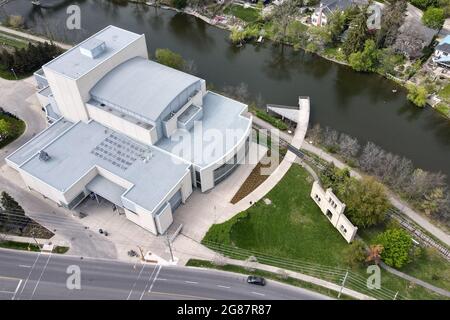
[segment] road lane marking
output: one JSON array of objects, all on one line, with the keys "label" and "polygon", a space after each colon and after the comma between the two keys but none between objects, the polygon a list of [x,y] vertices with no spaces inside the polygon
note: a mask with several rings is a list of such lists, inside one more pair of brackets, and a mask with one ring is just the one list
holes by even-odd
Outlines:
[{"label": "road lane marking", "polygon": [[231,287],[221,285],[217,285],[218,287],[223,288],[230,289]]},{"label": "road lane marking", "polygon": [[159,278],[158,281],[166,281],[168,279],[163,278]]},{"label": "road lane marking", "polygon": [[141,269],[138,275],[138,276],[135,281],[131,289],[127,298],[128,301],[130,297],[134,288],[135,288],[137,282],[140,277],[143,270],[145,266],[145,264],[143,264]]},{"label": "road lane marking", "polygon": [[190,281],[185,281],[185,283],[194,284],[198,284],[198,282]]},{"label": "road lane marking", "polygon": [[31,268],[31,266],[27,265],[19,265],[19,267],[26,268]]},{"label": "road lane marking", "polygon": [[150,295],[156,294],[154,295],[162,295],[178,297],[186,298],[190,298],[202,300],[215,300],[215,299],[207,297],[203,297],[199,296],[182,294],[173,293],[154,291],[147,293]]},{"label": "road lane marking", "polygon": [[24,285],[23,284],[22,289],[19,295],[19,296],[23,293],[24,289],[25,288],[30,277],[35,266],[37,261],[39,258],[41,254],[41,252],[39,252],[31,268],[30,267],[30,271],[27,278],[26,279]]},{"label": "road lane marking", "polygon": [[20,279],[15,291],[14,292],[12,297],[11,300],[14,300],[17,293],[19,289],[22,282],[22,279]]},{"label": "road lane marking", "polygon": [[47,267],[51,257],[52,257],[52,256],[51,252],[48,256],[48,258],[41,273],[35,286],[30,299],[31,301],[32,299],[33,298],[37,288],[45,271]]},{"label": "road lane marking", "polygon": [[151,285],[148,292],[150,293],[157,278],[161,269],[162,269],[162,265],[159,265],[159,268]]},{"label": "road lane marking", "polygon": [[145,286],[143,291],[142,292],[140,297],[139,299],[140,301],[147,290],[148,285],[153,276],[153,275],[155,272],[157,268],[157,266],[154,267],[156,268],[153,268],[152,272],[149,277],[147,281],[143,283],[145,284]]},{"label": "road lane marking", "polygon": [[258,292],[251,292],[251,293],[262,296],[264,296],[266,295]]}]

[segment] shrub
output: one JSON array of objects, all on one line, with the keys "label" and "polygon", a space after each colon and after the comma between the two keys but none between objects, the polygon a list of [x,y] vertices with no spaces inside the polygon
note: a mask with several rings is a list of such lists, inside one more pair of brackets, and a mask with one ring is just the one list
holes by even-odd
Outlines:
[{"label": "shrub", "polygon": [[174,52],[168,49],[156,49],[155,53],[156,61],[160,63],[175,69],[181,70],[184,68],[185,62],[181,55]]},{"label": "shrub", "polygon": [[377,237],[375,240],[376,243],[383,246],[383,250],[381,256],[382,260],[388,265],[397,268],[401,268],[406,264],[411,261],[411,255],[413,247],[411,236],[405,231],[401,229],[388,229]]},{"label": "shrub", "polygon": [[13,28],[21,28],[24,26],[24,22],[25,22],[23,17],[19,15],[9,15],[6,20],[5,23],[5,25]]},{"label": "shrub", "polygon": [[427,26],[434,29],[440,29],[442,26],[445,20],[444,10],[440,8],[429,7],[424,13],[422,17],[422,22]]},{"label": "shrub", "polygon": [[426,101],[428,93],[425,88],[421,86],[416,86],[411,84],[407,86],[408,91],[407,98],[409,100],[416,105],[420,107],[424,107],[426,105]]},{"label": "shrub", "polygon": [[278,129],[283,131],[287,130],[288,127],[287,126],[282,120],[274,117],[265,112],[260,110],[256,110],[256,116],[267,122],[271,124]]},{"label": "shrub", "polygon": [[367,254],[364,242],[360,240],[354,240],[344,251],[344,258],[347,263],[352,267],[356,267],[363,263],[366,259]]},{"label": "shrub", "polygon": [[187,0],[172,0],[172,3],[174,7],[178,9],[182,9],[186,7],[187,3]]}]

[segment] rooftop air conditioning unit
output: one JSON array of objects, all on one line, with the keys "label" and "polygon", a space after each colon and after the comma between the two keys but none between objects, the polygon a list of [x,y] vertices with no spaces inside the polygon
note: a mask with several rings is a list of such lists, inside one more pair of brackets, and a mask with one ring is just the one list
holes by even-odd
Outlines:
[{"label": "rooftop air conditioning unit", "polygon": [[40,160],[45,162],[50,160],[51,158],[48,153],[42,150],[39,153],[39,158]]}]

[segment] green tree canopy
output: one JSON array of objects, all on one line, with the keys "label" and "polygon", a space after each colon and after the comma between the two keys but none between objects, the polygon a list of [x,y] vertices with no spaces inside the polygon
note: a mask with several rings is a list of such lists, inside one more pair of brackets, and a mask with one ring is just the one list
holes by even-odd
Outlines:
[{"label": "green tree canopy", "polygon": [[349,58],[349,62],[353,69],[357,71],[370,72],[374,72],[377,62],[377,51],[375,43],[373,40],[369,39],[370,40],[366,40],[363,51],[350,54]]},{"label": "green tree canopy", "polygon": [[185,62],[181,55],[174,52],[169,49],[156,49],[155,54],[157,62],[176,69],[181,70],[185,67]]},{"label": "green tree canopy", "polygon": [[440,8],[430,7],[424,13],[422,17],[422,22],[427,26],[434,29],[440,29],[445,21],[444,10]]},{"label": "green tree canopy", "polygon": [[187,0],[172,0],[172,3],[174,7],[178,9],[182,9],[186,7],[187,3]]},{"label": "green tree canopy", "polygon": [[424,107],[426,105],[426,101],[428,94],[428,93],[425,87],[420,86],[416,86],[410,83],[407,87],[408,91],[407,98],[409,100],[416,105],[420,107]]},{"label": "green tree canopy", "polygon": [[405,231],[401,229],[388,229],[388,230],[379,235],[375,240],[376,244],[382,245],[383,249],[381,253],[381,259],[388,265],[397,268],[401,268],[406,264],[411,261],[411,253],[413,244],[410,235]]},{"label": "green tree canopy", "polygon": [[9,135],[11,132],[11,125],[8,121],[4,119],[0,119],[0,136],[4,138],[5,137],[9,136]]},{"label": "green tree canopy", "polygon": [[345,215],[352,221],[352,223],[362,228],[366,228],[378,224],[384,220],[386,212],[389,209],[390,205],[383,186],[373,178],[363,178],[361,181],[354,178],[350,178],[345,185],[340,187],[337,191],[337,195],[346,205]]},{"label": "green tree canopy", "polygon": [[347,36],[345,40],[343,46],[343,50],[347,57],[352,53],[357,52],[363,50],[365,41],[368,37],[367,18],[367,9],[366,7],[360,10],[360,11],[353,20],[351,20]]}]

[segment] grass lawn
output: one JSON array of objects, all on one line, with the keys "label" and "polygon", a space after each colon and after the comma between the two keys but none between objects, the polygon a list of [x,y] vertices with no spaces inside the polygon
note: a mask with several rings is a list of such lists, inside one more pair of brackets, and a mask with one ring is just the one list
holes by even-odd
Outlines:
[{"label": "grass lawn", "polygon": [[19,250],[31,251],[38,252],[40,251],[40,248],[35,244],[26,243],[13,241],[0,241],[0,246],[1,248],[5,248]]},{"label": "grass lawn", "polygon": [[450,101],[450,84],[448,84],[439,92],[439,96],[440,96],[445,99]]},{"label": "grass lawn", "polygon": [[[40,247],[36,244],[35,243],[31,243],[12,241],[0,241],[0,248],[5,248],[9,249],[20,250],[38,252],[40,251]],[[69,247],[63,246],[55,246],[53,250],[53,253],[62,254],[66,253],[69,249]]]},{"label": "grass lawn", "polygon": [[7,145],[19,137],[24,131],[26,127],[25,123],[22,120],[16,119],[6,114],[0,113],[0,119],[3,119],[10,123],[12,127],[11,134],[11,135],[4,139],[0,141],[0,148],[1,148]]},{"label": "grass lawn", "polygon": [[[224,223],[212,226],[203,239],[203,244],[219,243],[223,245],[244,249],[274,257],[279,257],[285,259],[294,259],[304,264],[311,263],[324,266],[335,268],[347,269],[347,265],[344,259],[344,250],[348,245],[338,232],[329,222],[309,196],[312,184],[312,179],[304,168],[298,165],[294,164],[279,184],[265,196],[273,202],[267,206],[263,201],[259,201],[247,210],[237,215]],[[382,271],[382,287],[407,298],[426,299],[443,298],[419,286],[413,286],[407,281]],[[424,275],[434,262],[425,257],[420,268],[413,265],[407,271],[412,275],[428,280]],[[367,275],[364,267],[351,270],[354,275],[366,279]],[[279,265],[279,261],[272,262],[273,265]],[[439,286],[444,288],[442,281],[439,281]],[[365,281],[361,282],[365,288]],[[246,259],[242,255],[240,259]],[[238,258],[232,254],[228,255]],[[349,287],[353,287],[349,282]],[[258,256],[259,260],[264,263]]]},{"label": "grass lawn", "polygon": [[343,265],[341,251],[347,246],[346,242],[334,228],[309,196],[312,183],[312,179],[304,169],[294,164],[280,183],[265,196],[271,200],[273,204],[267,205],[262,201],[260,201],[247,210],[239,214],[223,224],[213,225],[203,240],[222,243],[286,258],[300,258],[312,262],[329,265]]},{"label": "grass lawn", "polygon": [[239,5],[229,5],[224,11],[225,14],[229,14],[234,16],[248,23],[256,21],[260,16],[260,11],[256,9],[250,7],[248,8],[244,8],[243,6]]},{"label": "grass lawn", "polygon": [[15,37],[10,36],[0,33],[0,46],[6,46],[20,49],[21,48],[26,48],[28,45],[28,41],[15,38]]},{"label": "grass lawn", "polygon": [[[222,266],[217,265],[209,261],[203,260],[194,259],[190,259],[186,265],[190,266],[215,269],[219,270],[226,271],[248,275],[252,275],[259,276],[269,279],[310,290],[333,298],[337,298],[337,292],[323,287],[306,282],[290,277],[284,278],[279,275],[274,273],[256,269],[254,271],[250,271],[241,266],[226,264]],[[351,300],[352,298],[345,295],[341,295],[340,300]]]}]

